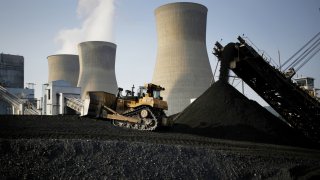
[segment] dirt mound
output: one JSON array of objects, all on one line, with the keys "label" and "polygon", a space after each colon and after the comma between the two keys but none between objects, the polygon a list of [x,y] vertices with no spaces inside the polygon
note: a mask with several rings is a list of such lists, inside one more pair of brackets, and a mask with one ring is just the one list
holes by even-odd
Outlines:
[{"label": "dirt mound", "polygon": [[223,138],[239,140],[262,142],[266,143],[285,144],[296,145],[310,142],[299,133],[294,131],[290,126],[273,115],[254,101],[250,100],[229,84],[221,81],[219,81],[214,84],[196,100],[191,104],[176,118],[175,122],[177,125],[176,129],[181,130],[186,130],[195,133],[218,138]]}]

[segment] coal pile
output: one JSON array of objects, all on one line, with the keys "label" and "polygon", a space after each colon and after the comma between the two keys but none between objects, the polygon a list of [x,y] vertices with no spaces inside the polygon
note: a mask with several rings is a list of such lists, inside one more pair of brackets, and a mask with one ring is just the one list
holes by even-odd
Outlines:
[{"label": "coal pile", "polygon": [[180,114],[175,120],[176,130],[218,138],[267,143],[278,144],[284,144],[298,146],[308,146],[314,144],[298,132],[297,132],[284,122],[259,105],[257,102],[250,100],[228,83],[222,81],[218,81],[205,92],[182,112]]},{"label": "coal pile", "polygon": [[235,141],[222,140],[194,135],[166,131],[160,132],[145,132],[115,127],[108,121],[72,116],[0,116],[0,179],[136,179],[262,179],[269,178],[274,179],[317,178],[320,174],[320,152],[316,150],[284,146]]},{"label": "coal pile", "polygon": [[247,147],[235,147],[231,146],[222,148],[221,144],[215,144],[215,147],[204,147],[181,145],[174,145],[119,141],[94,140],[86,139],[22,139],[0,140],[0,178],[3,179],[263,179],[270,178],[272,179],[319,178],[320,174],[320,157],[319,152],[297,149],[283,149],[283,147],[261,147],[251,149]]}]

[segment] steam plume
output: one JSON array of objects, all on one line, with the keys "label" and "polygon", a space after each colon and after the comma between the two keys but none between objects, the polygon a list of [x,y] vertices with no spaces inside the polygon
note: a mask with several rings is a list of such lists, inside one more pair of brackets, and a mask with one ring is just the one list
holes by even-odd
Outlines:
[{"label": "steam plume", "polygon": [[114,40],[113,29],[115,4],[114,1],[116,0],[78,0],[77,15],[83,20],[80,28],[76,28],[66,29],[61,30],[55,38],[55,42],[62,46],[57,52],[57,54],[66,53],[77,54],[77,44],[84,41],[106,41],[113,42]]}]

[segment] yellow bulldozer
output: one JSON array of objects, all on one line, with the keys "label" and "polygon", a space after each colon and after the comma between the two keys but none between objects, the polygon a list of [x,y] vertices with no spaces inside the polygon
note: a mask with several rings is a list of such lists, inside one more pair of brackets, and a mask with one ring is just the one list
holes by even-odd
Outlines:
[{"label": "yellow bulldozer", "polygon": [[139,87],[136,97],[134,90],[134,85],[131,91],[126,89],[124,97],[122,94],[123,89],[118,87],[118,91],[117,95],[105,92],[98,91],[92,92],[88,92],[85,104],[87,104],[87,116],[112,120],[114,125],[117,126],[141,130],[147,130],[151,131],[156,129],[159,126],[168,126],[172,125],[172,122],[169,122],[164,110],[168,110],[168,106],[166,101],[164,101],[160,94],[161,91],[166,90],[162,87],[151,83]]}]

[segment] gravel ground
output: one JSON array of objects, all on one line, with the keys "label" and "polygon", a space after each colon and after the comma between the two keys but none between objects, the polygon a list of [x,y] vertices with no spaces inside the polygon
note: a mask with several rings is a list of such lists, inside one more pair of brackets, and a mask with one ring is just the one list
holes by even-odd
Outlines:
[{"label": "gravel ground", "polygon": [[51,179],[55,178],[70,179],[77,179],[81,178],[90,179],[194,179],[262,179],[268,178],[277,179],[320,178],[320,151],[316,149],[310,149],[286,146],[239,141],[217,139],[190,134],[172,132],[172,129],[166,129],[156,132],[144,132],[114,127],[109,121],[97,120],[86,118],[79,118],[75,116],[0,116],[0,179],[16,178],[23,179]]},{"label": "gravel ground", "polygon": [[244,147],[236,148],[231,145],[227,148],[222,149],[206,147],[200,147],[185,145],[174,145],[119,141],[67,139],[66,139],[17,139],[13,140],[1,140],[1,172],[0,179],[11,178],[44,179],[50,178],[61,178],[65,179],[74,178],[88,178],[147,179],[230,179],[268,178],[289,179],[300,177],[312,177],[319,176],[320,166],[320,157],[319,153],[314,151],[293,149],[279,150],[275,147],[273,148],[263,147],[251,149],[247,149]]}]

